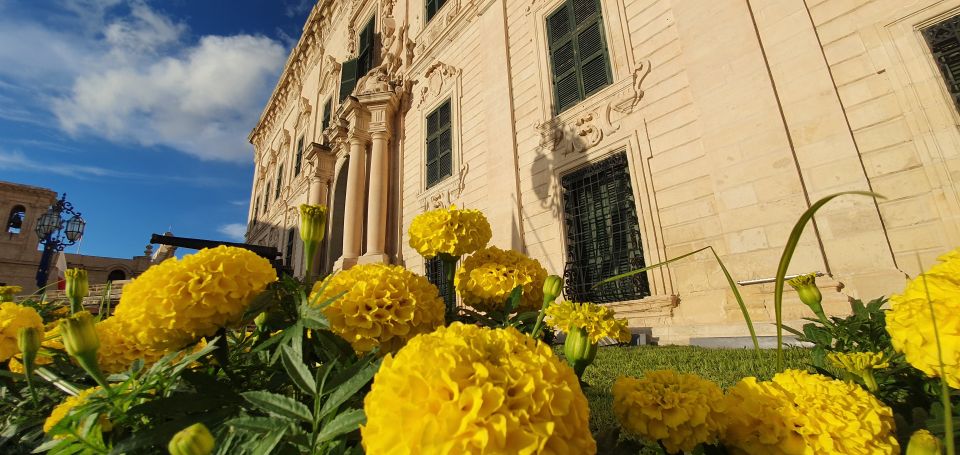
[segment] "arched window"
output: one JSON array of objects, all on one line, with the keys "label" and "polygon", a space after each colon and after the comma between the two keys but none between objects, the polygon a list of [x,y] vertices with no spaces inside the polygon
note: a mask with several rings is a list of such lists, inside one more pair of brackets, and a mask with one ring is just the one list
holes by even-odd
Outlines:
[{"label": "arched window", "polygon": [[7,223],[7,232],[13,234],[19,234],[23,225],[25,214],[25,207],[22,205],[16,205],[11,209]]},{"label": "arched window", "polygon": [[126,280],[126,274],[123,270],[115,269],[110,272],[107,277],[108,281],[119,281]]}]

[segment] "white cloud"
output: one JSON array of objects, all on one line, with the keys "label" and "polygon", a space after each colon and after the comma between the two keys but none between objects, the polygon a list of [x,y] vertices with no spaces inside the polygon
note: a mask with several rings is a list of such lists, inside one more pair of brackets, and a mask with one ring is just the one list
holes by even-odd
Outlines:
[{"label": "white cloud", "polygon": [[222,225],[218,228],[218,232],[225,235],[230,240],[237,242],[241,242],[245,241],[246,228],[246,224],[240,223],[232,223],[230,224]]},{"label": "white cloud", "polygon": [[[18,18],[0,18],[0,84],[0,92],[13,93],[43,115],[56,117],[53,123],[71,135],[92,135],[116,142],[145,146],[167,146],[206,160],[245,162],[252,160],[252,149],[245,138],[254,125],[285,61],[287,52],[280,42],[266,37],[243,34],[230,36],[203,36],[194,41],[188,39],[187,27],[138,0],[60,0],[72,22],[70,28]],[[5,117],[36,122],[26,109],[16,112],[10,109]],[[99,26],[97,34],[89,31]]]}]

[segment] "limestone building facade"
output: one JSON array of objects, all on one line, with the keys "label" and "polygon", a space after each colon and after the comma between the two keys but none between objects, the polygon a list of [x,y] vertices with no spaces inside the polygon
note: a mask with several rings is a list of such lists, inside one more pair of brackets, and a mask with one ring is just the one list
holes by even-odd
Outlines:
[{"label": "limestone building facade", "polygon": [[[848,297],[871,299],[903,289],[904,278],[960,243],[960,113],[960,0],[320,0],[314,6],[275,90],[249,138],[256,151],[247,241],[280,247],[295,268],[302,263],[296,240],[297,206],[304,202],[328,204],[332,216],[320,266],[327,272],[366,262],[390,262],[430,275],[434,268],[408,246],[406,231],[414,215],[449,203],[485,211],[493,227],[493,245],[519,250],[539,260],[550,272],[567,276],[567,298],[606,302],[637,327],[649,327],[662,342],[684,343],[700,337],[745,335],[739,309],[713,256],[706,251],[598,293],[591,289],[596,280],[712,246],[738,281],[772,278],[791,227],[803,211],[823,196],[842,191],[874,191],[884,199],[848,195],[830,202],[807,228],[789,272],[819,271],[827,310],[843,313]],[[740,286],[761,335],[773,333],[772,284]],[[788,292],[784,318],[795,323],[809,312]]]},{"label": "limestone building facade", "polygon": [[[36,276],[42,253],[38,248],[39,239],[35,229],[38,218],[57,202],[57,193],[49,189],[9,182],[0,181],[0,215],[4,221],[3,230],[0,234],[0,285],[20,285],[26,295],[37,290]],[[85,268],[88,272],[89,282],[94,285],[114,281],[128,280],[138,275],[147,269],[153,261],[165,259],[173,254],[169,248],[153,253],[149,246],[143,255],[129,258],[116,258],[67,253],[65,257],[68,267]],[[53,285],[52,289],[56,289],[57,272],[51,263],[51,271],[48,276],[48,286]]]}]

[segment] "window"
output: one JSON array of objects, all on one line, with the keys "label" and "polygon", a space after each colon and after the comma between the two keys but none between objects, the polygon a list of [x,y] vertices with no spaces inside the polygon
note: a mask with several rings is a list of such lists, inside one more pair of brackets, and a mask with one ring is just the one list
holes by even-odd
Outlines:
[{"label": "window", "polygon": [[943,76],[948,90],[956,106],[960,107],[960,16],[956,16],[923,30],[923,35]]},{"label": "window", "polygon": [[255,221],[258,219],[260,203],[260,198],[258,195],[255,200],[254,206],[254,210],[253,219]]},{"label": "window", "polygon": [[121,281],[126,279],[126,274],[123,270],[115,269],[108,273],[107,281]]},{"label": "window", "polygon": [[25,216],[25,207],[22,205],[16,205],[11,210],[9,214],[6,229],[9,234],[20,234]]},{"label": "window", "polygon": [[323,114],[322,119],[322,127],[321,131],[325,131],[330,126],[332,109],[332,99],[328,99],[324,106]]},{"label": "window", "polygon": [[264,195],[264,201],[263,210],[266,214],[268,211],[269,206],[270,190],[270,184],[268,181]]},{"label": "window", "polygon": [[358,36],[358,57],[343,63],[341,70],[340,100],[341,102],[352,93],[358,80],[369,72],[375,66],[376,51],[378,46],[376,33],[374,33],[375,19],[373,17],[361,31]]},{"label": "window", "polygon": [[436,14],[439,10],[446,2],[446,0],[426,0],[426,21],[429,22]]},{"label": "window", "polygon": [[426,186],[429,188],[452,174],[452,155],[451,114],[450,101],[448,100],[427,116],[427,129],[426,148],[427,152],[426,163]]},{"label": "window", "polygon": [[456,296],[453,289],[453,283],[449,282],[443,272],[443,263],[438,257],[434,257],[425,261],[425,275],[431,283],[437,287],[448,309],[452,307],[456,304]]},{"label": "window", "polygon": [[650,294],[647,276],[643,273],[605,285],[595,290],[594,284],[606,278],[644,267],[644,260],[639,226],[626,155],[622,152],[604,160],[577,170],[561,178],[567,247],[567,260],[565,268],[566,297],[575,301],[606,302],[640,299]]},{"label": "window", "polygon": [[275,191],[273,196],[276,201],[280,196],[282,186],[283,166],[282,163],[278,168]]},{"label": "window", "polygon": [[298,176],[300,174],[302,161],[303,152],[304,144],[304,138],[305,137],[301,136],[298,141],[296,149],[294,169],[294,176]]},{"label": "window", "polygon": [[547,18],[547,27],[553,84],[555,113],[559,113],[576,104],[612,82],[612,78],[604,36],[600,0],[566,0],[564,4]]},{"label": "window", "polygon": [[284,259],[284,265],[289,268],[292,267],[293,260],[295,232],[295,228],[289,228],[287,237],[286,241],[286,245]]}]

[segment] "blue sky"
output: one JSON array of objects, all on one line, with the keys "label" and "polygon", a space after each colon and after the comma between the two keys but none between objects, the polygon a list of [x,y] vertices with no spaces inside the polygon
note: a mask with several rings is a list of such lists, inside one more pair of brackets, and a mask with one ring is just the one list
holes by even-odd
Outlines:
[{"label": "blue sky", "polygon": [[252,147],[246,140],[273,88],[291,47],[295,44],[313,2],[306,0],[0,0],[0,180],[46,187],[66,195],[88,222],[81,253],[125,258],[141,254],[151,235],[171,228],[175,235],[239,241],[245,228],[252,174]]}]

